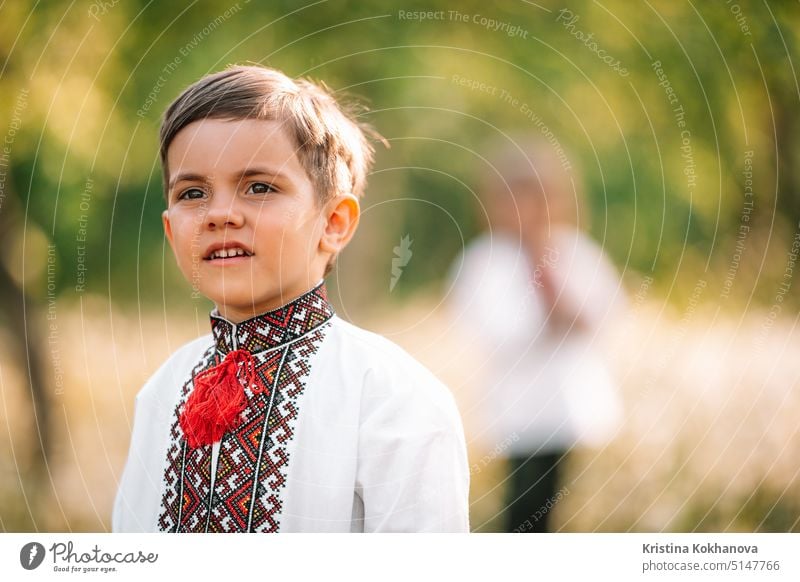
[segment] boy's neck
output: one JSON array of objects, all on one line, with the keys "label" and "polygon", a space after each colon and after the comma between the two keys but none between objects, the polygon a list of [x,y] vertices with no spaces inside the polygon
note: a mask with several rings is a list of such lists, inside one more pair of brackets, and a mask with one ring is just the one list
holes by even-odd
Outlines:
[{"label": "boy's neck", "polygon": [[232,351],[242,349],[255,353],[274,348],[295,340],[321,326],[334,316],[333,306],[329,303],[324,282],[320,281],[318,285],[304,294],[272,311],[265,312],[245,321],[235,323],[219,315],[216,308],[210,313],[211,330],[217,352],[222,358]]},{"label": "boy's neck", "polygon": [[269,313],[280,310],[312,291],[324,283],[324,278],[300,293],[295,293],[291,298],[287,299],[285,295],[281,295],[261,306],[254,306],[250,309],[245,310],[241,310],[222,304],[216,304],[216,315],[232,324],[239,324],[250,319]]}]

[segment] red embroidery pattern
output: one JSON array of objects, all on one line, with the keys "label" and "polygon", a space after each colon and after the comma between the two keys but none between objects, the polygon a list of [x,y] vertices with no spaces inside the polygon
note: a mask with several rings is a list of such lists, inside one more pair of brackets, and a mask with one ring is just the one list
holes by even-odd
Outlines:
[{"label": "red embroidery pattern", "polygon": [[[269,395],[248,393],[249,405],[244,412],[242,422],[238,429],[226,435],[221,444],[216,477],[215,490],[212,500],[211,515],[208,532],[252,531],[248,526],[257,473],[257,465],[266,415],[274,416],[269,409],[273,399],[271,386]],[[259,367],[263,382],[266,375],[263,370],[271,370],[271,375],[275,375],[286,349],[269,352],[265,362]]]},{"label": "red embroidery pattern", "polygon": [[270,390],[256,393],[246,388],[247,403],[237,427],[224,435],[219,446],[219,457],[212,480],[212,445],[192,449],[187,447],[178,419],[192,388],[192,380],[185,383],[175,414],[164,477],[165,490],[158,525],[163,532],[279,532],[282,496],[289,459],[288,446],[293,437],[298,410],[297,402],[305,387],[311,360],[326,336],[333,311],[328,302],[323,284],[281,309],[259,316],[235,326],[213,314],[211,320],[215,343],[192,372],[192,377],[220,361],[227,351],[245,346],[252,350],[259,379]]},{"label": "red embroidery pattern", "polygon": [[[184,448],[186,444],[180,428],[177,414],[170,432],[170,443],[167,454],[166,469],[164,475],[164,492],[162,500],[162,514],[159,519],[158,526],[163,531],[175,531],[182,509],[187,509],[193,512],[197,510],[196,505],[203,502],[194,490],[183,491],[183,467],[185,462],[184,455],[189,452]],[[211,347],[205,352],[200,361],[192,370],[190,379],[184,384],[181,392],[180,403],[185,402],[193,386],[193,379],[195,375],[215,364],[220,359],[215,354],[215,348]],[[206,449],[200,449],[195,453],[201,453]]]}]

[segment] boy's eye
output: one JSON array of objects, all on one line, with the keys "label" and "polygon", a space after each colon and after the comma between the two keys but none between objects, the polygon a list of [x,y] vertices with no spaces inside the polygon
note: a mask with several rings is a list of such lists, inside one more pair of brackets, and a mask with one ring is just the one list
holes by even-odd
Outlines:
[{"label": "boy's eye", "polygon": [[181,193],[178,197],[180,199],[197,199],[202,198],[205,194],[203,191],[197,188],[190,188]]},{"label": "boy's eye", "polygon": [[265,194],[275,192],[276,188],[270,184],[266,183],[261,183],[257,182],[252,184],[248,190],[248,192],[252,192],[254,194]]}]

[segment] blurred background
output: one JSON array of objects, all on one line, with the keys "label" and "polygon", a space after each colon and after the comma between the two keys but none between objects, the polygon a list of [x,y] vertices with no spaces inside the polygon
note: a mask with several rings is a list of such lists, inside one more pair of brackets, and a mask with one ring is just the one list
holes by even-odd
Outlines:
[{"label": "blurred background", "polygon": [[134,0],[88,2],[5,2],[0,12],[0,531],[108,531],[112,504],[127,452],[135,394],[153,371],[181,344],[209,331],[210,302],[193,297],[164,240],[160,217],[163,206],[157,137],[161,112],[186,85],[231,63],[257,62],[318,80],[369,105],[364,117],[386,137],[369,180],[359,232],[327,282],[339,316],[393,339],[423,362],[452,389],[464,416],[471,464],[471,523],[474,531],[501,531],[509,478],[505,450],[515,435],[487,440],[473,414],[481,405],[475,372],[482,353],[465,348],[456,324],[470,326],[474,313],[446,308],[459,282],[457,264],[466,246],[492,225],[480,192],[488,172],[486,145],[523,132],[564,153],[582,184],[578,224],[614,266],[627,307],[592,341],[614,379],[621,404],[620,420],[602,444],[574,447],[562,468],[560,495],[545,507],[554,531],[800,531],[800,339],[795,271],[800,241],[800,50],[800,5],[796,2],[729,0],[721,3],[515,0],[499,6],[478,1],[364,3],[346,0],[159,3]]}]

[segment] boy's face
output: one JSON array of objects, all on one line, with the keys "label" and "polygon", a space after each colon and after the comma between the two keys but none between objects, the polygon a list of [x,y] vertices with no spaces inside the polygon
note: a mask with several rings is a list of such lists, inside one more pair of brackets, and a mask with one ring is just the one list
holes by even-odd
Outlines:
[{"label": "boy's face", "polygon": [[281,306],[314,286],[322,277],[330,255],[319,242],[325,233],[327,219],[313,186],[295,152],[295,145],[279,122],[262,120],[230,120],[204,119],[189,124],[176,135],[168,150],[169,185],[167,210],[163,213],[165,232],[174,252],[179,268],[195,290],[213,300],[222,315],[234,323]]}]

